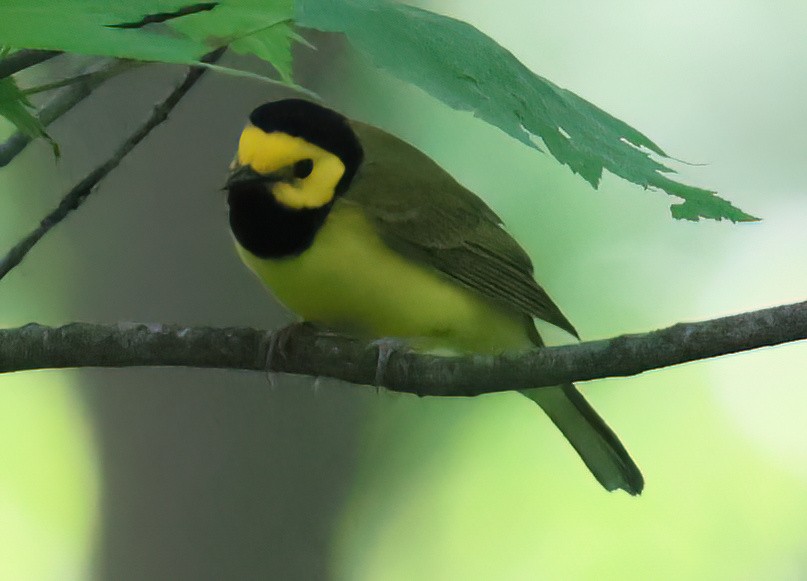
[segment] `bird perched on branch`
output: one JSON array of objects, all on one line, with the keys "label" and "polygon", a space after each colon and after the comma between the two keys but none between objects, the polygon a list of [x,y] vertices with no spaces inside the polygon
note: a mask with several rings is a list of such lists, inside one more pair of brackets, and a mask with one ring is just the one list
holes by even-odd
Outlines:
[{"label": "bird perched on branch", "polygon": [[[336,112],[309,101],[289,99],[263,104],[252,112],[240,140],[227,182],[230,226],[241,258],[281,302],[305,320],[360,337],[375,338],[392,337],[406,340],[415,349],[491,353],[529,349],[544,345],[533,323],[536,317],[578,336],[573,326],[533,278],[533,267],[527,254],[503,228],[500,218],[482,201],[416,148],[373,126],[349,120]],[[641,493],[643,476],[614,433],[571,384],[520,392],[541,407],[568,440],[605,489]]]}]

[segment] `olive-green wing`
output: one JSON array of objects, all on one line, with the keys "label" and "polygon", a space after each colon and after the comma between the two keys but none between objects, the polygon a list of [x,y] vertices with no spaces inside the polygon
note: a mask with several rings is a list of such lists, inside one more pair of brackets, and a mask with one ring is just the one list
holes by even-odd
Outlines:
[{"label": "olive-green wing", "polygon": [[[500,219],[483,201],[460,185],[424,154],[394,137],[370,126],[356,124],[354,128],[365,147],[365,161],[345,198],[361,206],[376,224],[385,242],[398,251],[438,270],[453,280],[527,316],[541,318],[576,335],[574,328],[533,278],[531,260],[510,235],[502,229]],[[572,384],[521,392],[540,405],[569,441],[598,480],[609,491],[620,487],[632,494],[639,494],[644,486],[641,473],[616,436]],[[537,330],[530,324],[530,334],[536,345],[542,345]]]},{"label": "olive-green wing", "polygon": [[359,204],[376,224],[384,241],[397,251],[436,269],[455,281],[497,302],[524,314],[547,321],[577,336],[575,329],[534,279],[531,261],[525,252],[503,228],[500,218],[478,197],[463,187],[427,156],[399,139],[371,126],[355,123],[354,127],[365,149],[365,159],[345,199]]}]

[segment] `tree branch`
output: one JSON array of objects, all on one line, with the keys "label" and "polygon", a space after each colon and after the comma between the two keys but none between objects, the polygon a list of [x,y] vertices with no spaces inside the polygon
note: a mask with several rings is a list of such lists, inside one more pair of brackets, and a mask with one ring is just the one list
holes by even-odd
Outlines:
[{"label": "tree branch", "polygon": [[[70,110],[76,105],[91,94],[96,88],[111,77],[140,64],[133,61],[123,61],[115,59],[106,59],[100,63],[94,65],[84,73],[72,79],[67,79],[71,83],[59,90],[41,109],[38,116],[43,125],[47,126]],[[0,168],[9,164],[33,140],[30,136],[18,131],[0,145]]]},{"label": "tree branch", "polygon": [[78,84],[94,83],[90,86],[96,87],[105,80],[127,69],[137,66],[141,66],[145,63],[139,61],[111,58],[109,59],[102,59],[86,67],[80,72],[73,76],[50,82],[22,89],[22,93],[29,97],[36,94],[52,91]]},{"label": "tree branch", "polygon": [[[171,111],[206,71],[204,67],[192,67],[183,80],[166,98],[153,109],[149,117],[118,149],[111,157],[92,171],[64,196],[57,207],[41,220],[40,224],[10,250],[0,262],[0,280],[22,261],[28,253],[48,232],[82,204],[101,180],[121,162],[124,157],[158,125],[166,120]],[[202,58],[206,62],[213,62],[221,55],[224,49],[220,49]]]},{"label": "tree branch", "polygon": [[0,60],[0,79],[7,77],[27,68],[34,66],[61,54],[61,51],[36,50],[29,49],[20,50]]},{"label": "tree branch", "polygon": [[[401,350],[391,353],[380,384],[395,391],[437,396],[468,395],[538,387],[617,376],[629,376],[653,369],[794,341],[807,339],[807,301],[696,323],[680,323],[666,329],[567,346],[544,348],[527,353],[497,356],[438,357]],[[379,347],[339,335],[317,331],[312,325],[298,324],[273,332],[244,328],[189,328],[173,325],[103,325],[75,323],[57,328],[31,324],[19,328],[0,330],[0,372],[71,367],[183,366],[267,371],[267,360],[271,371],[337,378],[359,384],[374,384]]]}]

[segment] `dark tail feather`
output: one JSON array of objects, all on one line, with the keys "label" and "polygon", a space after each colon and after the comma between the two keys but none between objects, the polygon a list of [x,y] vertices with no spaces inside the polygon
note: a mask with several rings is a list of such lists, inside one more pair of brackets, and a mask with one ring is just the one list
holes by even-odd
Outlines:
[{"label": "dark tail feather", "polygon": [[609,491],[621,488],[632,495],[640,494],[644,485],[642,474],[614,433],[572,384],[562,386],[527,390],[521,393],[538,404],[547,414],[578,453],[588,468],[602,485]]}]

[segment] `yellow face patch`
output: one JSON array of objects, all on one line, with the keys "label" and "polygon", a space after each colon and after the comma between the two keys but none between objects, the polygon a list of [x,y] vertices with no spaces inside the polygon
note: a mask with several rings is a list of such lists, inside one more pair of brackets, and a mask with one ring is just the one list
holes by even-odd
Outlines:
[{"label": "yellow face patch", "polygon": [[291,182],[277,182],[272,189],[272,193],[281,204],[293,209],[318,208],[328,203],[334,198],[335,188],[345,171],[345,166],[337,156],[303,139],[280,132],[267,133],[252,125],[248,125],[241,134],[237,156],[238,165],[248,165],[258,173],[268,174],[292,165],[300,160],[311,159],[313,164],[311,174],[304,178],[296,178]]}]

